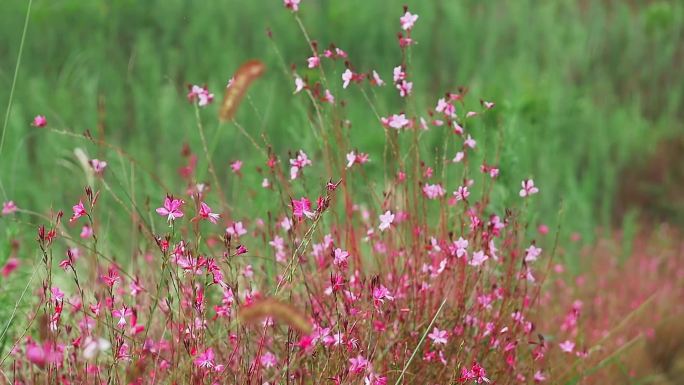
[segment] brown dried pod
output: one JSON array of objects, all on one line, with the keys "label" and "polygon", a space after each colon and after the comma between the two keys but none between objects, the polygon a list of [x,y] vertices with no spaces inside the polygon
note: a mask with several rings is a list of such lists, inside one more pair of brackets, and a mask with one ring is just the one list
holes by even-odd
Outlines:
[{"label": "brown dried pod", "polygon": [[219,117],[221,121],[227,121],[233,118],[241,102],[251,83],[265,72],[265,66],[260,60],[251,60],[246,62],[238,69],[233,78],[232,83],[225,91],[224,96],[219,112]]}]

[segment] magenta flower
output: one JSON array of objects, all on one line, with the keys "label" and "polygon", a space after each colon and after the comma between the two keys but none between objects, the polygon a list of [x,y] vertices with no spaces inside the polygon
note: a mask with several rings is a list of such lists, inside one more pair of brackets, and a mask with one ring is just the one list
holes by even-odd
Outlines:
[{"label": "magenta flower", "polygon": [[299,8],[300,0],[283,0],[284,6],[289,9],[290,9],[295,12],[297,12]]},{"label": "magenta flower", "polygon": [[183,217],[183,212],[181,211],[181,207],[184,203],[184,201],[180,199],[175,199],[171,196],[167,195],[164,202],[164,206],[156,209],[157,213],[162,216],[166,216],[169,223],[175,220],[175,219]]},{"label": "magenta flower", "polygon": [[47,120],[45,116],[41,115],[36,115],[38,116],[35,116],[32,122],[32,125],[35,127],[41,128],[46,126],[47,124]]},{"label": "magenta flower", "polygon": [[214,359],[214,351],[209,347],[206,351],[200,354],[196,357],[194,361],[195,365],[201,368],[212,368],[215,366]]},{"label": "magenta flower", "polygon": [[291,201],[293,212],[293,216],[299,219],[301,219],[305,216],[311,219],[316,215],[311,211],[311,203],[309,199],[305,197],[300,198],[302,199],[296,200]]},{"label": "magenta flower", "polygon": [[369,365],[369,361],[364,357],[362,355],[358,355],[357,357],[349,359],[350,364],[349,369],[350,372],[356,374],[363,373]]},{"label": "magenta flower", "polygon": [[211,209],[206,203],[202,202],[200,204],[199,214],[198,212],[200,218],[208,220],[212,223],[216,224],[218,219],[219,219],[220,215],[216,213],[213,213]]},{"label": "magenta flower", "polygon": [[312,69],[318,67],[320,64],[320,60],[319,56],[312,56],[307,59],[308,67]]},{"label": "magenta flower", "polygon": [[73,214],[71,218],[70,217],[70,222],[73,222],[82,217],[88,214],[87,213],[83,204],[80,200],[78,204],[73,206],[72,208],[73,210]]}]

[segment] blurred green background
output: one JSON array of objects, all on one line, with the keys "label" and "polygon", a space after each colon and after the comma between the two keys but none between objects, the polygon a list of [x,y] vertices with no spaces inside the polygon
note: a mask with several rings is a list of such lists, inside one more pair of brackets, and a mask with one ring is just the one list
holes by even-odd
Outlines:
[{"label": "blurred green background", "polygon": [[[615,211],[629,212],[633,201],[639,206],[657,205],[667,218],[681,218],[679,203],[671,200],[674,173],[665,173],[666,182],[645,182],[641,176],[652,174],[648,166],[660,143],[679,140],[684,116],[684,4],[680,1],[617,1],[565,0],[549,1],[413,0],[391,1],[343,0],[302,0],[300,15],[310,34],[323,46],[333,43],[347,51],[356,69],[376,69],[387,82],[401,57],[395,40],[404,3],[420,17],[413,34],[412,73],[417,104],[432,109],[440,96],[462,84],[471,90],[473,109],[479,97],[498,103],[492,115],[474,128],[490,160],[498,133],[502,131],[501,179],[510,190],[499,195],[515,196],[521,179],[532,176],[543,191],[537,198],[538,216],[552,224],[563,199],[565,236],[576,231],[591,240],[597,228],[609,228],[623,221]],[[83,147],[90,156],[109,160],[113,186],[153,199],[149,209],[159,206],[164,192],[140,172],[134,174],[125,161],[81,139],[59,135],[29,126],[36,114],[45,114],[51,127],[80,133],[87,129],[98,135],[98,123],[106,140],[124,148],[164,181],[178,181],[179,153],[185,141],[200,153],[193,108],[185,101],[187,83],[206,84],[218,97],[237,66],[249,58],[260,58],[270,71],[250,91],[250,103],[242,106],[237,119],[256,136],[265,134],[281,156],[301,148],[313,152],[316,147],[308,122],[306,104],[292,95],[293,85],[266,34],[269,29],[287,67],[294,63],[304,74],[308,47],[292,16],[278,0],[227,0],[206,2],[173,0],[34,0],[4,149],[0,157],[1,199],[12,199],[21,207],[44,213],[51,208],[68,210],[81,193],[86,180],[72,153],[75,147]],[[0,9],[0,107],[7,105],[27,4],[25,0],[3,0]],[[353,123],[352,146],[380,157],[384,135],[357,89],[342,90],[340,80],[332,93],[347,101],[346,114]],[[228,180],[234,198],[246,198],[226,168],[230,160],[243,159],[247,170],[264,164],[233,126],[224,126],[215,158],[222,178]],[[376,99],[382,116],[400,111],[401,101],[389,86]],[[215,137],[217,102],[201,113],[210,137]],[[661,166],[681,170],[682,157],[674,151]],[[243,186],[258,186],[258,175],[243,178]],[[379,160],[368,167],[380,176]],[[427,138],[438,149],[440,136]],[[638,198],[620,198],[633,189]],[[335,80],[344,68],[339,62]]]}]

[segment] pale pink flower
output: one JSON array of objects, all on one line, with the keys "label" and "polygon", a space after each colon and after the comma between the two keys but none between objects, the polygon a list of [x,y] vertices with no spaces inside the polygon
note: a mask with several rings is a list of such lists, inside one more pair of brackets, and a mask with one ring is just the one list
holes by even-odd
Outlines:
[{"label": "pale pink flower", "polygon": [[241,221],[240,221],[232,223],[230,226],[229,225],[226,229],[226,233],[232,236],[236,236],[239,237],[244,235],[248,233]]},{"label": "pale pink flower", "polygon": [[575,347],[575,343],[569,340],[566,340],[558,345],[561,350],[566,353],[572,353]]},{"label": "pale pink flower", "polygon": [[92,237],[93,233],[93,232],[92,228],[88,225],[84,225],[82,228],[80,235],[81,238],[86,239]]},{"label": "pale pink flower", "polygon": [[527,179],[521,182],[521,184],[522,188],[519,193],[520,197],[528,197],[539,192],[539,189],[534,185],[534,181],[531,179]]},{"label": "pale pink flower", "polygon": [[347,88],[349,84],[353,79],[354,78],[354,74],[348,67],[342,75],[343,84],[343,88]]},{"label": "pale pink flower", "polygon": [[107,166],[108,165],[106,161],[102,161],[97,159],[93,159],[89,162],[93,170],[96,174],[101,174]]},{"label": "pale pink flower", "polygon": [[395,215],[388,210],[383,214],[379,216],[380,223],[379,227],[378,227],[380,231],[384,231],[390,227],[390,226],[393,222],[395,218]]},{"label": "pale pink flower", "polygon": [[303,90],[305,86],[305,82],[298,76],[296,76],[295,79],[295,87],[294,94],[296,94]]},{"label": "pale pink flower", "polygon": [[324,96],[324,101],[331,104],[334,104],[335,100],[334,96],[332,94],[329,90],[326,89]]},{"label": "pale pink flower", "polygon": [[462,238],[462,237],[458,237],[460,238],[453,243],[453,248],[455,248],[455,253],[458,258],[460,258],[467,255],[467,249],[469,245],[469,241]]},{"label": "pale pink flower", "polygon": [[465,153],[461,151],[458,151],[455,156],[452,160],[453,163],[457,163],[461,162],[464,158],[465,157]]},{"label": "pale pink flower", "polygon": [[455,192],[453,194],[456,200],[459,201],[463,200],[464,202],[468,198],[470,194],[469,190],[467,186],[459,186]]},{"label": "pale pink flower", "polygon": [[407,74],[403,71],[402,66],[398,66],[393,68],[393,81],[396,83],[405,79]]},{"label": "pale pink flower", "polygon": [[400,19],[402,29],[408,31],[412,29],[415,23],[419,17],[418,15],[411,14],[411,13],[407,11]]},{"label": "pale pink flower", "polygon": [[468,263],[472,266],[476,266],[474,267],[480,266],[487,260],[490,258],[482,251],[478,251],[473,254],[470,262]]},{"label": "pale pink flower", "polygon": [[374,70],[372,72],[372,79],[373,83],[377,86],[383,86],[385,83],[380,77],[378,73]]},{"label": "pale pink flower", "polygon": [[476,144],[476,141],[470,136],[472,135],[467,135],[467,137],[465,141],[464,140],[464,145],[471,148],[475,148]]},{"label": "pale pink flower", "polygon": [[445,330],[440,330],[436,327],[434,327],[433,330],[428,336],[433,342],[434,345],[446,345],[448,340],[448,332]]},{"label": "pale pink flower", "polygon": [[291,164],[290,175],[292,180],[296,179],[299,175],[300,170],[301,170],[305,167],[310,166],[312,163],[306,154],[301,149],[297,155],[295,159],[290,159],[290,166]]},{"label": "pale pink flower", "polygon": [[486,109],[490,109],[494,108],[495,104],[496,103],[485,101],[483,99],[482,103],[483,105]]},{"label": "pale pink flower", "polygon": [[445,195],[445,191],[441,184],[427,184],[423,186],[423,192],[428,199],[436,199],[441,197]]},{"label": "pale pink flower", "polygon": [[346,266],[347,264],[347,260],[349,256],[349,253],[337,247],[334,251],[334,259],[333,263],[337,266]]},{"label": "pale pink flower", "polygon": [[320,64],[320,57],[318,56],[312,56],[307,59],[308,67],[309,68],[317,68]]},{"label": "pale pink flower", "polygon": [[198,106],[203,107],[211,103],[214,98],[214,94],[209,92],[208,88],[195,85],[191,85],[190,90],[187,97],[190,102],[194,102],[197,101]]},{"label": "pale pink flower", "polygon": [[402,80],[401,82],[396,85],[396,87],[399,91],[401,97],[406,97],[410,95],[412,90],[413,83]]},{"label": "pale pink flower", "polygon": [[156,211],[160,216],[166,216],[168,221],[171,222],[178,218],[180,218],[184,215],[180,207],[184,204],[184,201],[180,199],[176,199],[171,196],[167,195],[165,199],[163,207],[157,208]]},{"label": "pale pink flower", "polygon": [[19,209],[13,201],[7,201],[3,203],[2,214],[3,215],[9,215],[16,212]]},{"label": "pale pink flower", "polygon": [[355,164],[357,164],[361,165],[367,163],[369,160],[369,155],[365,153],[361,153],[357,154],[353,151],[346,155],[347,163],[346,169],[351,167]]},{"label": "pale pink flower", "polygon": [[387,118],[382,118],[382,124],[398,130],[406,127],[410,125],[410,121],[406,118],[405,114],[394,114]]},{"label": "pale pink flower", "polygon": [[537,248],[535,245],[531,245],[526,249],[525,260],[527,262],[532,262],[536,261],[539,255],[541,254],[542,250],[541,248]]}]

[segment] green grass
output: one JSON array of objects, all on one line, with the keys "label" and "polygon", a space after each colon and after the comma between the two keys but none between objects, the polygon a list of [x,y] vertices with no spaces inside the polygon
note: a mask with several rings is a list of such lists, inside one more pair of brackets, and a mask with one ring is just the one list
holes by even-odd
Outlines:
[{"label": "green grass", "polygon": [[[387,81],[400,58],[395,35],[404,2],[419,16],[411,58],[417,105],[433,108],[439,95],[460,85],[470,86],[473,107],[479,97],[497,102],[495,113],[473,128],[479,134],[481,153],[491,155],[500,131],[504,139],[501,160],[503,184],[512,188],[496,192],[503,203],[516,194],[519,180],[532,175],[542,190],[536,215],[553,226],[562,198],[565,209],[564,236],[577,230],[590,240],[597,226],[609,227],[620,171],[648,154],[658,140],[682,130],[684,75],[680,68],[684,50],[684,6],[675,0],[631,7],[624,2],[558,0],[553,2],[521,1],[303,1],[301,15],[311,34],[324,46],[331,42],[348,51],[356,69],[377,69]],[[313,151],[315,145],[304,104],[292,96],[293,83],[285,74],[265,33],[268,27],[288,66],[294,62],[303,73],[308,49],[295,21],[278,0],[232,1],[35,0],[0,164],[1,197],[38,212],[69,208],[80,194],[86,179],[72,152],[82,146],[92,157],[104,157],[111,163],[109,184],[125,198],[123,191],[148,211],[157,206],[164,192],[128,161],[83,140],[51,133],[28,126],[33,115],[46,114],[51,127],[80,133],[87,129],[97,136],[100,123],[107,141],[119,145],[171,186],[177,186],[178,154],[184,141],[200,152],[192,106],[185,102],[186,83],[206,83],[218,94],[239,64],[250,58],[261,58],[270,70],[250,92],[250,102],[243,105],[237,118],[254,136],[264,133],[280,155],[301,148]],[[248,200],[248,190],[256,190],[253,200],[261,204],[256,175],[239,186],[225,169],[230,160],[242,159],[248,169],[263,165],[256,152],[231,124],[221,127],[215,160],[233,198]],[[347,115],[354,124],[350,135],[352,146],[378,156],[369,173],[379,175],[384,134],[358,90],[342,91],[338,80],[333,94],[348,101]],[[10,90],[27,1],[5,0],[0,18],[0,87]],[[378,108],[383,115],[399,111],[402,101],[388,88],[378,95]],[[130,236],[125,223],[105,222],[106,244]],[[216,104],[201,113],[210,139],[216,134]],[[0,92],[0,105],[6,105],[10,92]],[[441,150],[440,136],[433,135],[434,148]],[[0,219],[0,227],[14,225]]]}]

